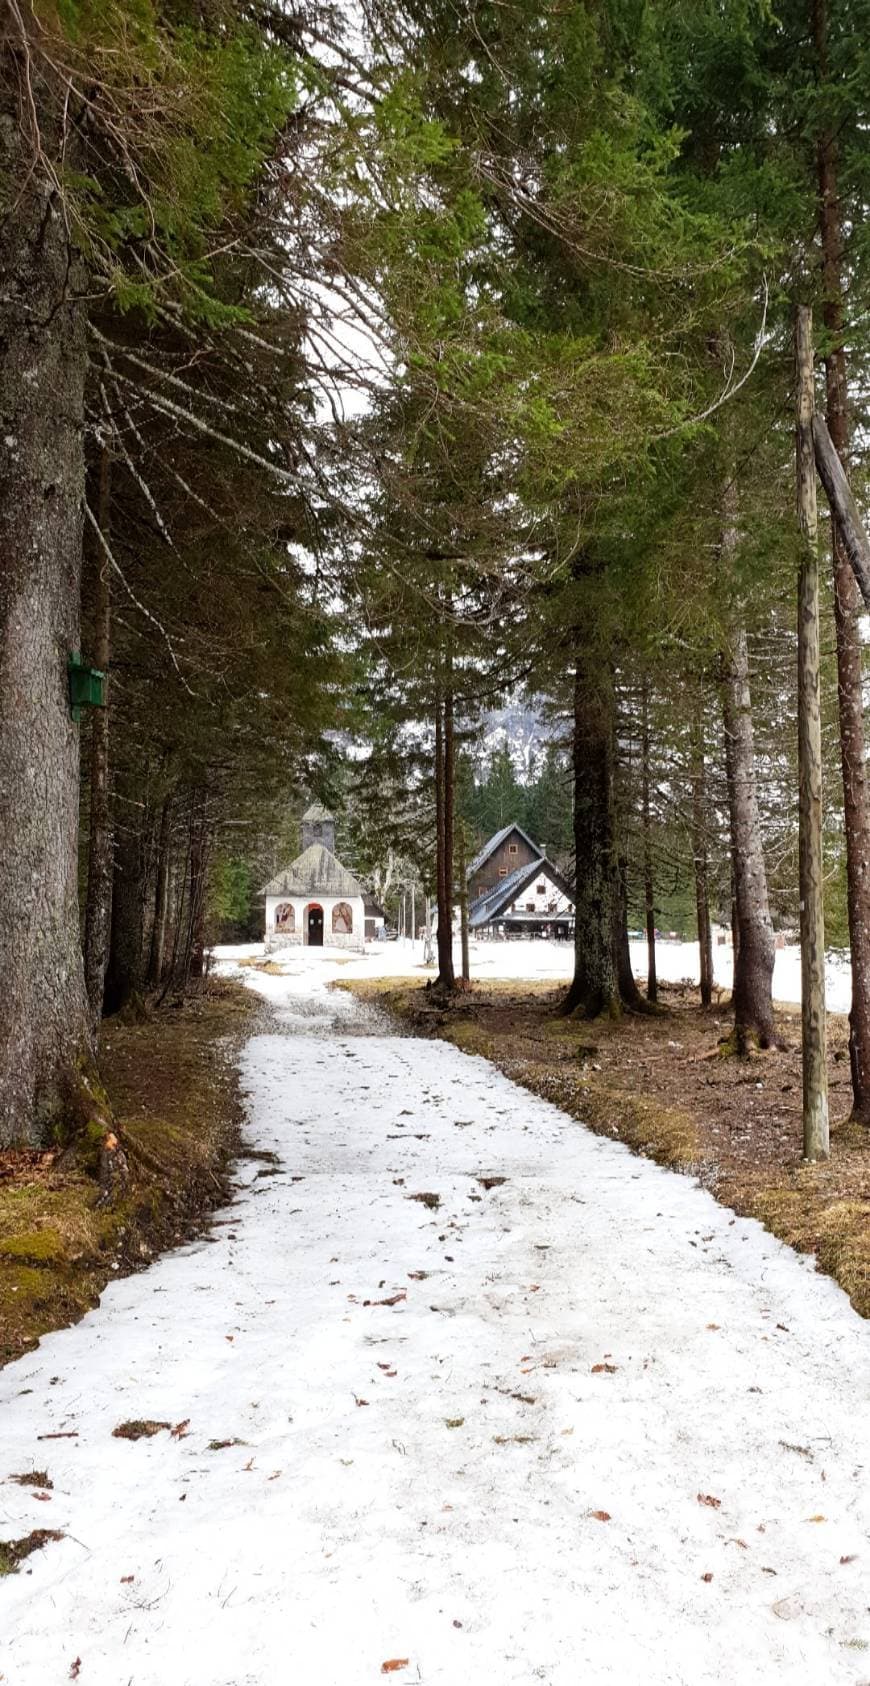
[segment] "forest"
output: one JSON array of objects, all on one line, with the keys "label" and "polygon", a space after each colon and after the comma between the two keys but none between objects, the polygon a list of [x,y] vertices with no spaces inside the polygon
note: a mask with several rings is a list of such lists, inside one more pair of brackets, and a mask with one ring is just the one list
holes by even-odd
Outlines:
[{"label": "forest", "polygon": [[[860,509],[866,482],[870,11],[853,0],[573,0],[561,7],[427,0],[310,7],[233,0],[7,0],[2,45],[0,756],[1,1146],[42,1144],[90,1082],[102,1018],[194,987],[215,936],[250,923],[259,885],[292,850],[298,816],[312,793],[339,806],[353,864],[382,884],[390,862],[438,903],[438,991],[455,988],[451,933],[462,862],[510,805],[576,873],[576,971],[561,1011],[587,1017],[648,1009],[628,962],[628,925],[654,928],[666,906],[700,942],[702,1003],[711,1003],[713,920],[735,931],[732,1052],[776,1043],[771,987],[776,931],[800,932],[802,953],[806,1155],[827,1154],[823,976],[825,944],[850,952],[852,1117],[870,1123],[870,810],[864,726],[864,603],[870,571]],[[531,697],[551,726],[530,779],[479,749],[486,713],[518,695]]]}]

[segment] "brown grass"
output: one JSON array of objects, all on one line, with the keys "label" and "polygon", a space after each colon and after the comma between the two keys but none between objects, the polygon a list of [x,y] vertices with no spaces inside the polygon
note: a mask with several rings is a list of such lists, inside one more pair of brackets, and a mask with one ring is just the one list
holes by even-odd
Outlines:
[{"label": "brown grass", "polygon": [[3,1155],[0,1165],[0,1364],[20,1355],[51,1329],[74,1322],[96,1303],[108,1279],[145,1266],[156,1252],[187,1239],[208,1211],[227,1199],[227,1164],[237,1145],[241,1113],[233,1046],[256,1010],[256,1000],[239,986],[215,979],[185,1006],[157,1010],[140,1022],[106,1021],[100,1053],[100,1073],[112,1110],[114,1127],[129,1162],[130,1185],[115,1205],[101,1204],[92,1144],[86,1135],[64,1150]]}]

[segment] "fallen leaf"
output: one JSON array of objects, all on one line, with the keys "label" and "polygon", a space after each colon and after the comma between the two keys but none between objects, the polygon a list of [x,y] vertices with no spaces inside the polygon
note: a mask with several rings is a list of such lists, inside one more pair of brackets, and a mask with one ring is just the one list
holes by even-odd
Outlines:
[{"label": "fallen leaf", "polygon": [[385,1306],[389,1307],[394,1306],[407,1299],[407,1291],[402,1290],[393,1295],[385,1298],[373,1300],[366,1299],[362,1302],[364,1307],[379,1306]]},{"label": "fallen leaf", "polygon": [[601,1362],[592,1366],[591,1373],[596,1374],[602,1373],[611,1374],[616,1373],[618,1368],[616,1365],[606,1362]]},{"label": "fallen leaf", "polygon": [[708,1583],[712,1582],[713,1578],[713,1572],[706,1572],[702,1574],[701,1578],[703,1582]]},{"label": "fallen leaf", "polygon": [[41,1502],[51,1502],[51,1493],[44,1491],[35,1491],[33,1497]]},{"label": "fallen leaf", "polygon": [[392,1673],[405,1668],[409,1665],[410,1658],[395,1658],[385,1661],[381,1666],[381,1674],[387,1674]]},{"label": "fallen leaf", "polygon": [[702,1505],[712,1508],[717,1509],[721,1508],[721,1500],[710,1494],[703,1494],[699,1492],[697,1495],[697,1502]]},{"label": "fallen leaf", "polygon": [[611,1514],[604,1510],[598,1509],[600,1510],[594,1510],[589,1513],[592,1518],[602,1522],[608,1522],[611,1518]]},{"label": "fallen leaf", "polygon": [[855,1561],[857,1557],[857,1554],[850,1554],[848,1555],[844,1555],[840,1557],[839,1561],[841,1565],[847,1565]]},{"label": "fallen leaf", "polygon": [[359,1407],[364,1407],[369,1405],[369,1401],[354,1394],[355,1404]]},{"label": "fallen leaf", "polygon": [[69,1676],[70,1679],[75,1680],[79,1678],[81,1667],[81,1658],[77,1656],[70,1667]]},{"label": "fallen leaf", "polygon": [[827,1519],[823,1514],[817,1514],[805,1519],[811,1523],[824,1523]]},{"label": "fallen leaf", "polygon": [[131,1573],[130,1575],[126,1575],[120,1578],[121,1584],[129,1584],[133,1582],[135,1578]]},{"label": "fallen leaf", "polygon": [[187,1437],[187,1430],[189,1426],[190,1418],[181,1421],[172,1427],[171,1432],[172,1437],[179,1439]]},{"label": "fallen leaf", "polygon": [[447,1428],[455,1429],[464,1425],[464,1417],[457,1417],[459,1418],[447,1419],[445,1420]]},{"label": "fallen leaf", "polygon": [[706,1325],[706,1329],[710,1331],[718,1331],[720,1328],[720,1326],[714,1322],[711,1322]]}]

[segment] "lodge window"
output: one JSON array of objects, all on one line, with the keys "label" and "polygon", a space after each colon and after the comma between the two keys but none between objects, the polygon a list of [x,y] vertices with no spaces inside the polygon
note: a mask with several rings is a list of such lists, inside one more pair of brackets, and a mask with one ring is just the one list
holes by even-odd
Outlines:
[{"label": "lodge window", "polygon": [[526,911],[531,912],[535,912],[535,902],[526,902]]},{"label": "lodge window", "polygon": [[546,893],[546,883],[541,883],[536,886],[537,894],[542,895]]},{"label": "lodge window", "polygon": [[508,874],[508,869],[505,867],[499,869],[499,878],[506,878]]},{"label": "lodge window", "polygon": [[509,854],[514,855],[518,854],[518,845],[514,843],[508,844],[508,850]]}]

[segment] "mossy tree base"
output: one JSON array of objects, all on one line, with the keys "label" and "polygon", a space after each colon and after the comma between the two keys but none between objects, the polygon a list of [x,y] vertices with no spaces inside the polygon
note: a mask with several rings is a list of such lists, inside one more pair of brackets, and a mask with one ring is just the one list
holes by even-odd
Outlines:
[{"label": "mossy tree base", "polygon": [[228,1161],[238,1146],[241,1109],[235,1064],[226,1052],[227,1038],[245,1029],[258,1009],[254,997],[237,986],[214,982],[186,1008],[154,1014],[146,1024],[122,1025],[116,1020],[105,1026],[100,1074],[85,1060],[70,1078],[57,1124],[55,1149],[46,1154],[26,1153],[6,1156],[13,1170],[0,1185],[0,1364],[22,1354],[49,1330],[75,1321],[94,1305],[109,1278],[144,1267],[158,1251],[187,1239],[207,1213],[226,1199]]}]

